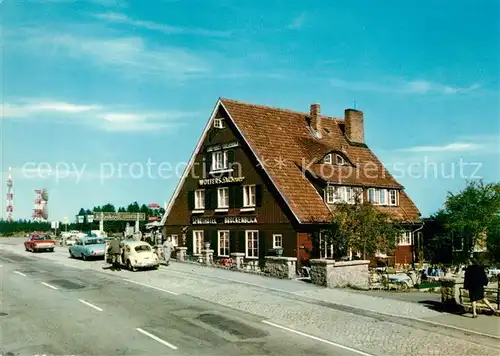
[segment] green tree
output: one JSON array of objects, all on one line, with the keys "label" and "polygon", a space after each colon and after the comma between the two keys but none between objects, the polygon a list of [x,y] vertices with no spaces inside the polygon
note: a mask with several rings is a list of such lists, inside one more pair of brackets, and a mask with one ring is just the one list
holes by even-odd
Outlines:
[{"label": "green tree", "polygon": [[138,203],[136,202],[133,203],[128,205],[127,210],[127,212],[136,213],[140,212],[140,207]]},{"label": "green tree", "polygon": [[389,214],[382,212],[369,202],[359,203],[355,204],[350,204],[344,203],[336,205],[334,210],[332,223],[322,233],[327,243],[333,245],[335,257],[342,257],[347,255],[350,249],[354,252],[361,252],[364,259],[377,252],[383,253],[387,253],[395,247],[395,238],[401,234],[399,224],[395,221],[391,221],[391,217]]},{"label": "green tree", "polygon": [[490,246],[495,246],[498,242],[498,214],[500,211],[500,184],[496,183],[485,184],[483,181],[470,181],[464,190],[456,194],[449,193],[445,204],[444,213],[447,216],[445,226],[460,240],[464,253],[464,257],[472,256],[475,246],[482,243],[481,239],[486,239]]}]

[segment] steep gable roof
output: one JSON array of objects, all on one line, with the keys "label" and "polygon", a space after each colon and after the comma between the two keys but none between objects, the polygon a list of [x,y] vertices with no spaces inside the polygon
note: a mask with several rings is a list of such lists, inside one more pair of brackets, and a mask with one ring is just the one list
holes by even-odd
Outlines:
[{"label": "steep gable roof", "polygon": [[[186,174],[191,168],[210,127],[219,106],[223,108],[255,156],[299,223],[327,222],[331,220],[331,212],[305,172],[330,183],[402,188],[366,145],[351,143],[344,134],[344,120],[330,117],[322,116],[322,139],[315,138],[310,131],[308,121],[309,113],[305,113],[242,102],[224,98],[220,98],[180,182],[167,207],[161,224],[165,224],[166,218],[184,182]],[[384,207],[380,209],[390,213],[397,219],[414,221],[419,218],[420,213],[408,196],[401,190],[399,207]],[[338,151],[345,155],[354,165],[353,167],[330,168],[331,172],[322,168],[318,161],[331,151]],[[371,176],[365,175],[368,170]]]}]

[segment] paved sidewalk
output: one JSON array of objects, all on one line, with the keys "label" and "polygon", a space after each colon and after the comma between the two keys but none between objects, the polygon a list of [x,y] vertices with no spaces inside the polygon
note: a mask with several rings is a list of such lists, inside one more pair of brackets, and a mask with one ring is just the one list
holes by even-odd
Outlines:
[{"label": "paved sidewalk", "polygon": [[441,324],[445,326],[473,331],[490,335],[500,338],[500,317],[481,315],[476,319],[472,319],[470,314],[459,315],[439,311],[440,297],[429,293],[421,292],[423,301],[422,303],[415,302],[415,296],[411,296],[410,301],[403,301],[403,293],[399,293],[395,299],[393,293],[388,292],[386,296],[376,295],[371,295],[367,292],[352,291],[345,289],[330,289],[295,280],[282,280],[258,275],[202,266],[196,264],[182,263],[172,261],[168,267],[164,267],[167,272],[190,274],[212,279],[220,279],[259,288],[263,288],[277,292],[288,293],[298,297],[306,297],[326,303],[398,317],[408,318],[431,323],[436,325]]},{"label": "paved sidewalk", "polygon": [[[54,253],[33,254],[33,257],[45,259],[67,266],[85,270],[90,269],[98,273],[105,273],[127,281],[168,293],[193,297],[232,308],[263,318],[263,322],[270,322],[358,349],[372,355],[391,355],[398,356],[402,354],[420,356],[452,354],[457,355],[498,355],[497,348],[500,338],[493,338],[466,330],[445,328],[416,320],[405,319],[404,313],[430,319],[439,318],[443,314],[416,303],[411,303],[366,295],[346,290],[332,290],[297,281],[278,280],[271,278],[188,264],[173,262],[167,267],[162,267],[159,271],[139,272],[134,273],[124,270],[117,272],[102,269],[104,261],[90,262],[70,259],[66,249],[60,248]],[[10,250],[18,254],[27,254],[21,246],[10,246],[0,245],[2,249]],[[381,314],[386,308],[401,314],[394,316]],[[468,319],[475,321],[475,325],[484,324],[485,317],[476,319]],[[477,332],[489,333],[482,329]]]}]

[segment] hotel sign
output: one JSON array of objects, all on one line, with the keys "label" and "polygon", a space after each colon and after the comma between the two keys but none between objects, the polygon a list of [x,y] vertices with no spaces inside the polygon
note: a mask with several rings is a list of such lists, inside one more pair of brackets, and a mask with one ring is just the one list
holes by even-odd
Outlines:
[{"label": "hotel sign", "polygon": [[199,180],[199,186],[216,185],[230,183],[240,183],[244,181],[245,177],[222,177],[220,178],[211,178],[207,179]]},{"label": "hotel sign", "polygon": [[233,141],[235,142],[230,142],[219,145],[212,146],[207,148],[206,151],[207,152],[211,152],[216,151],[233,148],[238,147],[239,147],[239,142],[237,141]]},{"label": "hotel sign", "polygon": [[102,212],[100,213],[96,213],[97,220],[108,221],[138,221],[136,220],[142,221],[146,220],[146,218],[145,213],[140,213],[118,212],[113,212],[115,213],[107,212]]},{"label": "hotel sign", "polygon": [[207,225],[228,224],[254,224],[258,223],[256,216],[228,216],[224,217],[192,217],[192,225]]},{"label": "hotel sign", "polygon": [[242,224],[257,223],[257,218],[255,217],[237,216],[235,217],[225,217],[224,220],[224,224]]}]

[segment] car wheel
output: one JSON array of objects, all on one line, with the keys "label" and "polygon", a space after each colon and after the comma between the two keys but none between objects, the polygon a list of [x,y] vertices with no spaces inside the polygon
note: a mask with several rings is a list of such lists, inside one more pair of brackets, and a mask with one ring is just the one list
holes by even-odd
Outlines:
[{"label": "car wheel", "polygon": [[71,258],[75,258],[75,256],[71,253],[73,252],[69,251],[70,257]]},{"label": "car wheel", "polygon": [[87,261],[87,256],[86,255],[82,253],[81,257],[83,261]]},{"label": "car wheel", "polygon": [[54,250],[56,249],[53,248],[49,249],[49,252],[54,252]]},{"label": "car wheel", "polygon": [[127,269],[134,272],[138,270],[131,264],[130,260],[127,260]]}]

